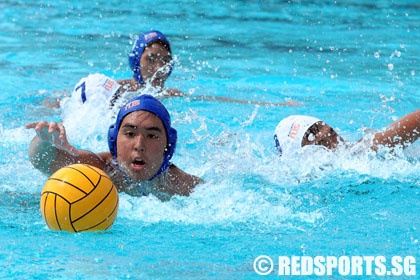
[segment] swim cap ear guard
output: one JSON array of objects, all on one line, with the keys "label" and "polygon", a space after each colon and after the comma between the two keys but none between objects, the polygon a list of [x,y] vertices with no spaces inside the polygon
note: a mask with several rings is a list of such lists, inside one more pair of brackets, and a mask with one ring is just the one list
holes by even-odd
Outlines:
[{"label": "swim cap ear guard", "polygon": [[275,132],[274,137],[275,147],[278,152],[280,156],[287,154],[289,155],[301,150],[303,137],[307,130],[314,124],[320,121],[319,119],[314,117],[301,115],[292,115],[280,121],[277,126]]},{"label": "swim cap ear guard", "polygon": [[[170,53],[171,51],[169,42],[166,38],[161,32],[154,30],[141,34],[134,44],[128,58],[130,67],[133,72],[133,78],[141,84],[145,83],[142,78],[141,67],[140,63],[141,57],[144,52],[146,47],[151,43],[157,41],[162,41],[167,47]],[[167,73],[168,78],[172,71],[173,65],[172,61],[171,61],[168,74]]]},{"label": "swim cap ear guard", "polygon": [[142,110],[150,112],[159,117],[163,123],[167,134],[168,143],[165,152],[164,159],[160,168],[157,172],[150,180],[152,180],[166,170],[170,165],[170,160],[175,152],[177,140],[177,130],[171,127],[171,122],[169,113],[162,103],[152,96],[151,95],[143,94],[132,99],[124,106],[120,110],[117,116],[116,122],[109,127],[108,134],[108,144],[110,152],[114,159],[117,159],[117,138],[119,129],[123,119],[127,115],[132,112]]}]

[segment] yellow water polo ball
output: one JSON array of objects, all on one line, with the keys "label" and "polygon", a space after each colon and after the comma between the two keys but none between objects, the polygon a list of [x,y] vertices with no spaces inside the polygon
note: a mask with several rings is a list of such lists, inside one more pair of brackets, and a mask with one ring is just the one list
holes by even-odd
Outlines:
[{"label": "yellow water polo ball", "polygon": [[44,186],[41,194],[40,205],[42,215],[49,229],[73,232],[92,231],[109,229],[114,222],[117,216],[119,199],[117,190],[109,176],[102,170],[90,165],[84,164],[73,164],[60,169],[50,176]]}]

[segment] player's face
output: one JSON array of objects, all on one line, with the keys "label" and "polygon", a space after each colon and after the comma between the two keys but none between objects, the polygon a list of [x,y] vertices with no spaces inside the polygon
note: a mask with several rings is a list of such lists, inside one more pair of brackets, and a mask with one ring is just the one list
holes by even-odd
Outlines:
[{"label": "player's face", "polygon": [[140,61],[142,77],[145,82],[149,83],[153,86],[158,86],[163,87],[168,75],[170,68],[170,64],[172,60],[172,57],[168,49],[163,46],[160,42],[154,42],[145,48],[145,50],[141,57]]},{"label": "player's face", "polygon": [[155,114],[145,111],[136,111],[127,115],[123,120],[120,127],[117,138],[117,157],[120,168],[132,179],[142,181],[148,180],[157,173],[161,166],[164,158],[167,144],[167,140],[166,131],[162,121]]},{"label": "player's face", "polygon": [[305,134],[302,141],[302,147],[308,145],[321,145],[329,149],[333,149],[337,148],[340,142],[343,142],[343,139],[338,135],[334,129],[324,122],[320,121],[310,127]]}]

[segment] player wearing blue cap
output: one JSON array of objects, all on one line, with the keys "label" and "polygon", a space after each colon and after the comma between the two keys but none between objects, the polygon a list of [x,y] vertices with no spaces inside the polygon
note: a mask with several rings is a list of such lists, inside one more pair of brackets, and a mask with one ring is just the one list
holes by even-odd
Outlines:
[{"label": "player wearing blue cap", "polygon": [[109,127],[108,136],[108,143],[110,151],[96,154],[90,151],[77,149],[68,142],[64,126],[56,123],[43,121],[27,124],[26,128],[34,128],[37,134],[33,139],[29,148],[29,156],[33,166],[48,175],[65,166],[75,163],[84,163],[93,165],[105,171],[112,179],[114,183],[120,191],[124,191],[132,195],[144,195],[153,194],[162,199],[166,199],[175,194],[188,196],[194,187],[203,181],[198,177],[186,173],[170,162],[175,151],[177,139],[177,132],[171,125],[170,115],[162,103],[150,95],[141,95],[127,102],[120,110],[115,123]]},{"label": "player wearing blue cap", "polygon": [[[98,96],[103,101],[104,109],[112,108],[115,104],[119,105],[134,96],[132,94],[138,94],[145,88],[152,91],[153,95],[159,98],[182,96],[189,96],[192,100],[207,101],[218,101],[251,105],[274,106],[297,106],[302,104],[296,101],[291,100],[286,102],[269,102],[258,100],[243,100],[227,97],[203,95],[196,95],[192,96],[174,88],[165,88],[165,83],[172,71],[173,67],[173,62],[170,43],[162,32],[155,30],[142,33],[136,40],[128,57],[129,64],[133,74],[133,78],[115,81],[110,77],[98,73],[89,75],[81,79],[76,85],[73,91],[71,102],[76,101],[79,105],[83,104],[87,101],[97,99]],[[66,107],[62,103],[68,102],[70,98],[64,98],[61,102],[57,100],[53,103],[50,102],[48,106],[53,107]],[[106,88],[110,83],[114,83],[112,87]],[[85,108],[92,104],[87,104]]]},{"label": "player wearing blue cap", "polygon": [[170,43],[162,32],[155,30],[142,33],[135,42],[129,56],[129,64],[133,74],[133,79],[128,79],[118,80],[118,83],[122,85],[122,89],[120,93],[127,92],[136,92],[142,88],[145,84],[149,84],[154,88],[159,90],[160,97],[181,96],[190,96],[194,100],[198,100],[217,101],[234,103],[269,106],[296,106],[301,104],[295,101],[291,101],[275,103],[256,100],[243,100],[226,97],[202,95],[197,95],[191,96],[177,89],[171,88],[164,88],[165,83],[172,71],[173,67],[173,63]]},{"label": "player wearing blue cap", "polygon": [[172,72],[173,62],[170,44],[164,35],[159,31],[153,30],[144,33],[139,36],[135,42],[128,58],[130,67],[132,71],[133,75],[132,79],[119,80],[118,82],[122,85],[124,90],[129,91],[137,91],[142,88],[145,84],[149,84],[153,87],[158,89],[164,92],[164,95],[173,96],[179,96],[184,94],[176,89],[164,88],[166,80]]}]

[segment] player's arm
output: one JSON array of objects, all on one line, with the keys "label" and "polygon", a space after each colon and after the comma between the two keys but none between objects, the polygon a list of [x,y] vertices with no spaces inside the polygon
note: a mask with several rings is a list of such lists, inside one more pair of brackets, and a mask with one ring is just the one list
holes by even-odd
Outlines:
[{"label": "player's arm", "polygon": [[383,146],[391,148],[401,145],[404,148],[408,147],[412,143],[417,140],[420,136],[420,110],[417,110],[403,117],[392,123],[384,130],[375,134],[373,141],[372,149],[376,151],[378,148],[378,146]]},{"label": "player's arm", "polygon": [[222,102],[231,103],[245,104],[252,105],[258,105],[271,107],[288,106],[299,106],[303,104],[299,102],[291,100],[292,101],[282,102],[269,102],[254,100],[249,100],[237,99],[226,97],[217,96],[199,95],[195,95],[191,97],[194,100],[218,101]]},{"label": "player's arm", "polygon": [[37,135],[31,141],[28,153],[31,162],[33,166],[45,174],[50,175],[59,169],[65,166],[76,163],[83,163],[90,164],[104,170],[105,163],[102,158],[92,152],[85,150],[79,150],[73,146],[68,142],[64,127],[63,125],[52,122],[41,121],[27,124],[26,128],[30,129],[31,128],[35,129]]}]

